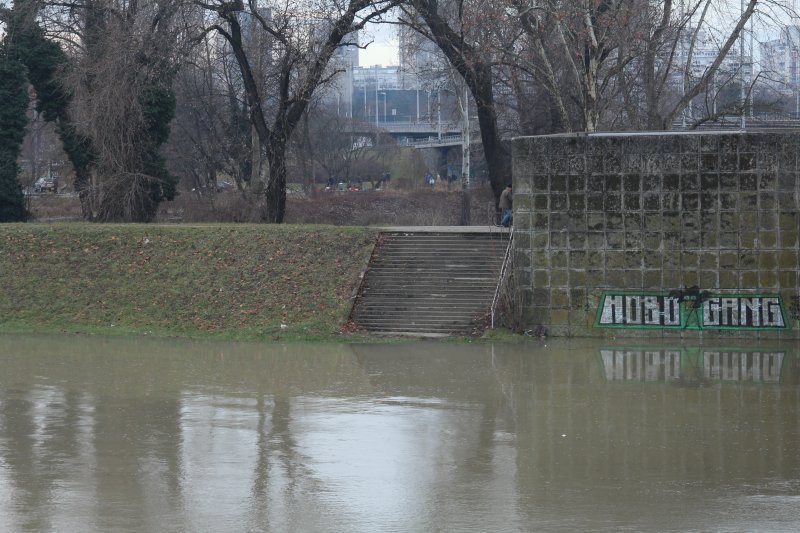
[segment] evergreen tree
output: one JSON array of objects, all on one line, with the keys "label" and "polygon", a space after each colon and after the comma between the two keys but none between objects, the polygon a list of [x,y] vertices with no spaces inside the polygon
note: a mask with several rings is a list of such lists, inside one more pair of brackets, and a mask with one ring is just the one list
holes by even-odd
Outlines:
[{"label": "evergreen tree", "polygon": [[27,120],[25,115],[28,103],[28,99],[24,66],[14,58],[11,52],[9,42],[0,43],[0,222],[25,221],[26,213],[23,191],[18,179],[19,170],[17,161],[24,138]]},{"label": "evergreen tree", "polygon": [[153,84],[145,89],[140,98],[144,119],[146,134],[143,150],[143,172],[158,179],[153,188],[153,199],[158,203],[163,200],[171,200],[175,198],[178,179],[167,171],[165,159],[160,153],[160,148],[168,140],[170,133],[170,123],[175,114],[176,100],[171,87],[158,84]]},{"label": "evergreen tree", "polygon": [[26,66],[28,82],[34,87],[37,99],[36,107],[47,122],[54,122],[63,148],[75,171],[75,187],[84,202],[90,179],[89,173],[93,158],[90,139],[78,133],[68,114],[68,109],[72,96],[64,86],[58,72],[68,64],[67,56],[56,42],[47,40],[41,28],[34,23],[17,26],[14,50],[15,55]]}]

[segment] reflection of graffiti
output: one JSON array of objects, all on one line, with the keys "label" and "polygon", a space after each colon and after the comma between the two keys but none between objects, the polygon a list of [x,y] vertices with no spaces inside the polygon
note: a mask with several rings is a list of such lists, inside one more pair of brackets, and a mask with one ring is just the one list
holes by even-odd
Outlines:
[{"label": "reflection of graffiti", "polygon": [[607,291],[602,294],[595,322],[595,327],[690,329],[739,329],[743,330],[784,329],[788,327],[780,295],[727,295],[715,294],[693,287],[668,292],[642,293]]},{"label": "reflection of graffiti", "polygon": [[750,353],[744,352],[704,352],[704,369],[706,376],[710,379],[714,379],[738,381],[753,381],[778,382],[785,354],[781,352],[772,352],[766,353],[754,352]]},{"label": "reflection of graffiti", "polygon": [[667,381],[678,378],[680,374],[680,368],[681,352],[668,350],[636,351],[602,350],[601,353],[606,379],[611,380],[660,381]]},{"label": "reflection of graffiti", "polygon": [[773,383],[779,382],[781,371],[785,356],[784,352],[707,350],[694,355],[681,350],[609,350],[600,350],[606,380],[645,381],[670,381],[691,379],[709,381],[751,381]]}]

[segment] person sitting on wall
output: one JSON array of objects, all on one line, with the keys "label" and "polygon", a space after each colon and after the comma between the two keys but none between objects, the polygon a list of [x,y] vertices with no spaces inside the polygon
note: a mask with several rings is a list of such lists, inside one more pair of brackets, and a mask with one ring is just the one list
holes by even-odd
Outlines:
[{"label": "person sitting on wall", "polygon": [[501,193],[498,205],[502,210],[502,215],[501,226],[505,227],[509,227],[511,223],[513,198],[512,193],[512,184],[509,183],[502,193]]}]

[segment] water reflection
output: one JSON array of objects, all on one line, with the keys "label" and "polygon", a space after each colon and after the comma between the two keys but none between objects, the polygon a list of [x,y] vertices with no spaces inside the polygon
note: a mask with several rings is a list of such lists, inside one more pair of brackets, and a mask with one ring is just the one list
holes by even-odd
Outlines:
[{"label": "water reflection", "polygon": [[0,531],[284,531],[650,529],[798,529],[796,510],[800,492],[798,351],[796,345],[746,346],[738,349],[667,347],[630,348],[572,341],[514,345],[480,346],[427,343],[388,346],[302,345],[286,346],[165,340],[3,336],[0,345]]},{"label": "water reflection", "polygon": [[607,380],[644,381],[682,381],[700,383],[716,380],[727,381],[749,381],[769,383],[779,383],[786,353],[782,351],[770,352],[714,349],[709,350],[695,349],[655,349],[604,349],[600,351],[605,376]]}]

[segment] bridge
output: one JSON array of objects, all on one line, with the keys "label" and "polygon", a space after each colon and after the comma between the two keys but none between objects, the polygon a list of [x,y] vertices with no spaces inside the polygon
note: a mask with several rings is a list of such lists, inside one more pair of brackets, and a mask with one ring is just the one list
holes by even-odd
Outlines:
[{"label": "bridge", "polygon": [[[462,122],[456,122],[438,123],[418,121],[388,121],[376,123],[361,122],[357,125],[354,133],[370,136],[374,135],[378,132],[386,132],[398,141],[400,145],[418,148],[441,148],[463,144],[462,137]],[[481,141],[477,126],[477,121],[471,121],[471,144]]]}]

